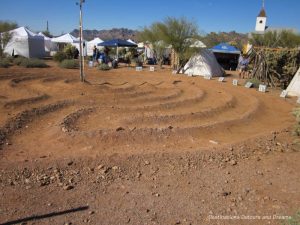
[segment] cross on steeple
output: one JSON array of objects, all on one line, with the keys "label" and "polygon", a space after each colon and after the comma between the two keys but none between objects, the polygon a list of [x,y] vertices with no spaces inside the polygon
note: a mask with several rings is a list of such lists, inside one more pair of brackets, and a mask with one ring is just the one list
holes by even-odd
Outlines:
[{"label": "cross on steeple", "polygon": [[265,8],[265,0],[262,0],[262,8]]}]

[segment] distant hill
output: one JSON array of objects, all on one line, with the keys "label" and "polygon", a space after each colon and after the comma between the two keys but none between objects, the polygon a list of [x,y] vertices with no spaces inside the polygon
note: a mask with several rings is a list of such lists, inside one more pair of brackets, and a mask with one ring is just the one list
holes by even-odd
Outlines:
[{"label": "distant hill", "polygon": [[238,33],[234,31],[230,31],[232,32],[221,32],[215,33],[217,32],[212,32],[207,34],[203,37],[201,38],[204,44],[209,48],[211,48],[216,45],[222,42],[225,42],[235,46],[239,48],[240,49],[242,49],[243,45],[245,45],[248,41],[248,34]]},{"label": "distant hill", "polygon": [[[222,42],[226,42],[230,44],[234,45],[240,49],[242,49],[242,46],[247,43],[248,38],[248,34],[238,33],[234,31],[230,31],[232,32],[212,32],[205,35],[201,37],[200,38],[207,47],[210,48]],[[89,41],[90,40],[95,39],[93,38],[98,37],[103,40],[117,39],[131,39],[137,42],[138,40],[137,39],[138,31],[125,28],[112,28],[114,29],[106,30],[83,30],[83,35],[84,39]],[[80,36],[79,35],[79,29],[75,29],[70,33],[76,37]]]},{"label": "distant hill", "polygon": [[[123,39],[128,40],[126,39],[131,39],[136,41],[138,31],[125,28],[112,28],[114,29],[106,30],[83,30],[83,36],[85,40],[91,40],[95,38],[96,37],[98,37],[103,40],[116,39]],[[79,35],[79,31],[78,29],[74,29],[71,33],[73,36],[78,37]]]}]

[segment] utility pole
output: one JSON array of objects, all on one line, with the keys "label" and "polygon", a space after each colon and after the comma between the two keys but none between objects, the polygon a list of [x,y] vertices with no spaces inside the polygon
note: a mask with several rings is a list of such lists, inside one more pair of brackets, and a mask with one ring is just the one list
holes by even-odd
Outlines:
[{"label": "utility pole", "polygon": [[81,82],[85,82],[84,68],[84,64],[83,47],[83,39],[82,16],[82,6],[85,1],[86,0],[80,0],[80,2],[75,4],[79,5],[80,9],[80,13],[79,28],[79,55],[80,73],[80,78]]}]

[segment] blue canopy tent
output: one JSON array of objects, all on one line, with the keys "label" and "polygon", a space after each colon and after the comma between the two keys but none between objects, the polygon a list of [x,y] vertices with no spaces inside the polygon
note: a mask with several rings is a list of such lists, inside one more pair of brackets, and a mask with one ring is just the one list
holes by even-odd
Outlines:
[{"label": "blue canopy tent", "polygon": [[212,48],[211,50],[212,50],[220,65],[226,70],[235,70],[237,67],[238,63],[238,59],[241,53],[241,51],[235,47],[230,45],[226,43],[220,43]]},{"label": "blue canopy tent", "polygon": [[212,51],[215,52],[219,53],[234,54],[241,54],[241,51],[237,49],[237,48],[226,43],[221,43],[217,45],[212,48]]},{"label": "blue canopy tent", "polygon": [[132,43],[125,40],[119,39],[114,39],[106,41],[105,41],[101,43],[98,44],[98,46],[111,47],[116,47],[117,49],[117,60],[118,58],[118,47],[137,47],[137,44]]}]

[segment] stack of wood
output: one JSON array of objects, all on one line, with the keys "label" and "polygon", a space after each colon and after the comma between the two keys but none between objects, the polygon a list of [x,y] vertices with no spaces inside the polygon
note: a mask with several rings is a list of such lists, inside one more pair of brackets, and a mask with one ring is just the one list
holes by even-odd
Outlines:
[{"label": "stack of wood", "polygon": [[300,49],[282,49],[260,48],[253,48],[249,54],[250,58],[250,67],[251,71],[249,77],[257,79],[267,85],[273,87],[279,87],[285,89],[293,77],[299,67],[300,63]]}]

